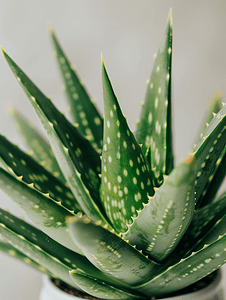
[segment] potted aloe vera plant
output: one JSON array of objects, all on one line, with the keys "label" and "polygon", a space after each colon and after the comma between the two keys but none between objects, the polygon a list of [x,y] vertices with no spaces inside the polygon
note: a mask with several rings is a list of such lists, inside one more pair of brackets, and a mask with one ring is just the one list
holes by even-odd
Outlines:
[{"label": "potted aloe vera plant", "polygon": [[[39,117],[49,137],[49,143],[17,112],[12,109],[12,115],[27,145],[29,151],[33,150],[33,155],[26,153],[12,143],[4,136],[0,135],[0,187],[21,209],[31,219],[35,227],[0,208],[0,250],[23,261],[48,275],[52,282],[68,289],[75,288],[80,298],[81,292],[102,299],[145,299],[171,297],[180,294],[190,293],[183,299],[203,299],[203,290],[191,295],[191,286],[198,282],[197,287],[210,280],[210,285],[204,293],[204,299],[223,299],[219,282],[220,275],[215,273],[226,261],[226,239],[224,226],[226,211],[226,192],[216,198],[217,192],[225,176],[226,108],[217,96],[213,99],[204,123],[193,149],[178,165],[174,164],[172,136],[171,105],[172,16],[170,11],[166,28],[155,60],[140,118],[135,134],[131,131],[121,110],[102,59],[102,71],[104,110],[104,119],[99,113],[61,47],[52,29],[50,31],[56,55],[65,84],[65,90],[69,100],[72,123],[68,120],[26,75],[3,49],[5,58]],[[53,285],[47,289],[50,279],[45,279],[45,286],[41,294],[41,299],[75,299],[76,296],[69,295]]]}]

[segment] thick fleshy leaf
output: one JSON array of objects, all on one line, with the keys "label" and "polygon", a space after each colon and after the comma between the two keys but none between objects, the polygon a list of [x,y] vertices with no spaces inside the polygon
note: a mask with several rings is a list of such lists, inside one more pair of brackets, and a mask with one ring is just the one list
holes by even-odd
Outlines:
[{"label": "thick fleshy leaf", "polygon": [[210,175],[205,187],[199,199],[197,206],[197,208],[200,208],[214,201],[218,191],[225,178],[226,172],[225,174],[226,166],[226,148],[225,146],[220,156],[216,162],[212,172]]},{"label": "thick fleshy leaf", "polygon": [[[83,256],[65,247],[52,239],[47,235],[43,232],[33,226],[18,218],[14,216],[8,212],[0,209],[0,223],[2,224],[19,236],[23,237],[28,241],[36,245],[36,248],[47,253],[66,266],[71,269],[79,269],[84,273],[106,281],[112,284],[116,284],[116,282],[105,275],[95,267]],[[21,251],[23,252],[23,248]]]},{"label": "thick fleshy leaf", "polygon": [[93,297],[97,297],[101,299],[119,299],[117,300],[124,299],[143,299],[142,295],[138,295],[134,290],[135,293],[132,293],[132,291],[127,291],[114,286],[110,285],[105,282],[101,281],[86,275],[85,274],[78,271],[72,270],[71,272],[70,270],[70,275],[73,281],[78,285],[87,293],[93,296]]},{"label": "thick fleshy leaf", "polygon": [[70,210],[72,210],[76,213],[82,211],[79,205],[68,187],[66,186],[43,167],[36,162],[33,158],[21,150],[15,145],[8,141],[4,136],[0,135],[0,156],[4,161],[13,171],[18,177],[22,177],[22,181],[28,184],[34,184],[34,188],[42,193],[47,194],[54,200],[60,202],[65,207]]},{"label": "thick fleshy leaf", "polygon": [[148,280],[156,274],[161,267],[160,265],[151,261],[125,241],[115,234],[91,222],[89,218],[81,218],[76,217],[72,218],[67,218],[71,236],[76,244],[83,252],[88,259],[98,268],[108,276],[118,281],[132,286],[140,284]]},{"label": "thick fleshy leaf", "polygon": [[[40,119],[48,135],[52,149],[60,167],[76,199],[85,213],[91,217],[93,221],[97,221],[102,220],[104,224],[108,224],[108,222],[105,218],[103,209],[97,198],[94,199],[98,202],[94,202],[87,189],[84,185],[80,173],[76,170],[68,149],[64,145],[56,132],[55,127],[57,127],[61,132],[60,126],[64,124],[68,130],[71,130],[76,133],[76,137],[81,138],[82,142],[88,145],[88,140],[84,139],[79,133],[64,117],[64,116],[57,111],[51,103],[49,99],[44,96],[42,92],[38,89],[24,73],[12,60],[5,52],[3,52],[10,67],[17,78]],[[96,173],[89,168],[86,180],[88,181],[88,178],[92,177],[92,180],[90,180],[89,185],[93,185],[93,189],[98,186],[99,178],[97,179]],[[97,154],[94,149],[90,152],[88,150],[91,146],[89,145],[85,152],[89,158],[89,161],[96,158],[98,160],[96,156],[92,157],[91,153],[95,152]],[[57,118],[61,119],[62,124],[52,120],[52,113],[56,113]],[[77,156],[80,162],[81,149],[78,147],[76,153],[73,153],[73,157]],[[53,122],[52,124],[41,109],[45,108],[50,116],[49,117]],[[37,102],[35,97],[38,97],[42,104],[41,108]],[[67,132],[62,132],[63,138],[67,139]],[[89,167],[88,161],[86,161],[86,166]],[[80,165],[80,169],[82,169],[84,165]],[[71,149],[73,145],[69,145]]]},{"label": "thick fleshy leaf", "polygon": [[89,141],[81,135],[77,128],[68,121],[63,114],[58,111],[49,98],[46,97],[38,88],[26,75],[5,52],[3,52],[6,59],[10,67],[14,74],[17,78],[29,99],[34,98],[31,105],[37,104],[53,127],[55,131],[59,137],[62,143],[67,149],[70,157],[76,168],[81,175],[81,178],[89,191],[96,202],[100,202],[99,190],[100,182],[99,174],[100,172],[100,158],[98,153],[94,149],[91,145]]},{"label": "thick fleshy leaf", "polygon": [[13,118],[16,129],[18,130],[22,138],[23,143],[25,144],[28,151],[33,153],[35,159],[47,170],[60,180],[65,183],[65,179],[62,173],[54,156],[50,145],[28,120],[17,111],[11,107],[9,110],[11,117]]},{"label": "thick fleshy leaf", "polygon": [[152,160],[149,162],[154,172],[157,186],[161,185],[163,181],[163,175],[170,173],[173,167],[173,159],[171,112],[171,70],[172,48],[172,13],[170,10],[167,26],[165,31],[159,48],[156,56],[150,80],[148,84],[145,101],[142,107],[141,117],[137,125],[136,136],[139,143],[143,145],[144,154],[150,148]]},{"label": "thick fleshy leaf", "polygon": [[0,223],[0,235],[2,235],[8,242],[9,243],[18,250],[24,253],[25,255],[39,264],[43,266],[56,276],[60,278],[67,283],[72,286],[80,290],[81,290],[79,286],[75,284],[75,282],[71,280],[70,276],[69,275],[70,268],[65,265],[57,259],[48,254],[35,244],[32,243],[27,240],[22,236],[15,233],[11,230],[7,228],[4,224]]},{"label": "thick fleshy leaf", "polygon": [[55,50],[56,56],[62,76],[64,81],[66,94],[70,105],[70,112],[74,122],[79,124],[79,129],[83,135],[88,136],[91,143],[93,147],[97,150],[102,149],[103,131],[103,119],[96,107],[94,103],[90,98],[83,84],[80,80],[74,68],[71,64],[63,51],[56,37],[52,28],[50,28],[50,32]]},{"label": "thick fleshy leaf", "polygon": [[177,291],[187,286],[192,284],[205,277],[217,269],[226,262],[226,236],[222,236],[224,237],[219,238],[216,242],[205,247],[201,250],[197,252],[192,254],[192,255],[169,268],[161,274],[157,276],[149,282],[137,287],[136,286],[137,290],[151,296],[163,297],[163,296],[175,291]]},{"label": "thick fleshy leaf", "polygon": [[217,162],[222,152],[225,147],[226,135],[226,104],[214,117],[205,131],[202,139],[195,149],[192,155],[194,155],[196,159],[196,173],[197,173],[195,185],[195,190],[197,202],[199,201],[199,199],[206,187],[206,184],[213,179],[213,174],[215,170]]},{"label": "thick fleshy leaf", "polygon": [[[225,218],[226,214],[226,192],[214,203],[212,203],[202,208],[195,211],[192,221],[185,234],[175,250],[169,258],[169,260],[173,260],[177,261],[191,254],[192,251],[203,248],[203,246],[208,243],[205,239],[206,235],[211,235],[211,233],[218,224]],[[215,239],[210,242],[212,243],[218,239],[220,235],[217,235]],[[226,231],[221,233],[222,236]]]},{"label": "thick fleshy leaf", "polygon": [[206,114],[201,126],[198,137],[197,138],[194,144],[193,148],[195,149],[196,147],[200,142],[206,129],[209,125],[214,116],[214,115],[218,113],[222,107],[222,101],[221,103],[222,98],[222,94],[218,92],[216,92],[212,97],[207,108]]},{"label": "thick fleshy leaf", "polygon": [[71,239],[66,227],[65,218],[69,215],[73,215],[73,213],[66,209],[49,198],[40,193],[31,186],[29,186],[21,181],[20,178],[16,178],[9,174],[4,170],[0,167],[0,189],[18,205],[22,210],[37,227],[41,230],[60,243],[76,252],[81,252],[79,248],[75,245]]},{"label": "thick fleshy leaf", "polygon": [[191,221],[193,216],[195,206],[194,183],[196,175],[195,168],[195,162],[192,156],[187,158],[187,159],[177,166],[165,180],[161,188],[157,189],[155,194],[152,198],[150,197],[149,202],[133,221],[133,223],[123,237],[129,240],[130,244],[135,245],[145,253],[157,261],[162,261],[174,250],[185,232]]},{"label": "thick fleshy leaf", "polygon": [[133,134],[128,127],[126,120],[122,113],[105,68],[104,63],[102,66],[103,90],[105,115],[104,122],[104,143],[102,155],[102,181],[101,185],[102,201],[108,216],[117,232],[125,232],[127,229],[127,224],[132,224],[132,217],[137,217],[137,210],[143,209],[143,203],[147,203],[149,195],[153,195],[154,191],[152,185],[152,180],[148,165],[142,151]]},{"label": "thick fleshy leaf", "polygon": [[49,275],[49,276],[53,277],[56,275],[54,275],[45,268],[38,263],[31,259],[27,256],[21,252],[19,251],[14,247],[6,242],[4,242],[0,240],[0,251],[5,253],[19,260],[36,269],[38,269],[37,270]]}]

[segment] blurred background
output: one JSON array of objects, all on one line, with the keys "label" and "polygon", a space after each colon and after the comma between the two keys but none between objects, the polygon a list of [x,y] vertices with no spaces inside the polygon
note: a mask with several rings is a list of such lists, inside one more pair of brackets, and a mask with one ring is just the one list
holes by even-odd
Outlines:
[{"label": "blurred background", "polygon": [[[153,62],[153,55],[157,51],[166,23],[169,10],[171,6],[173,10],[173,119],[176,162],[185,157],[191,147],[202,121],[209,100],[215,91],[226,93],[226,17],[226,0],[159,1],[155,0],[107,0],[41,0],[37,1],[23,0],[0,0],[0,43],[5,50],[46,94],[51,97],[58,108],[66,113],[67,107],[64,94],[61,89],[62,84],[54,57],[47,24],[51,23],[68,56],[77,70],[99,108],[103,112],[101,80],[101,53],[103,53],[104,60],[123,111],[128,119],[131,129],[135,130],[135,120],[139,118],[140,108],[140,103],[145,97],[146,81],[150,75]],[[37,300],[41,284],[41,274],[18,262],[0,253],[0,299]],[[39,122],[26,98],[1,54],[0,59],[0,132],[7,135],[14,142],[20,142],[7,111],[10,105],[21,111],[33,122],[39,126]],[[24,216],[7,197],[0,193],[0,206],[19,216]]]}]

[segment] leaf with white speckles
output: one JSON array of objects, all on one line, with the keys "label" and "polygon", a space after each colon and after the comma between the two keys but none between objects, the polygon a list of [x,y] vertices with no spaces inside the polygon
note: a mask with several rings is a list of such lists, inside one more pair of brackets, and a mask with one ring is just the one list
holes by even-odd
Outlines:
[{"label": "leaf with white speckles", "polygon": [[[76,199],[85,213],[89,215],[93,221],[102,220],[105,225],[109,222],[105,219],[104,212],[98,198],[99,194],[96,190],[99,185],[99,176],[93,168],[97,168],[100,161],[99,155],[92,147],[86,139],[80,135],[76,128],[71,125],[62,114],[58,112],[51,102],[34,84],[5,52],[3,52],[8,63],[14,74],[18,77],[22,87],[40,119],[48,135],[52,149],[62,171]],[[77,145],[76,152],[72,153],[73,158],[78,160],[76,161],[80,166],[80,170],[84,171],[83,168],[88,172],[83,172],[83,173],[87,183],[92,187],[92,191],[98,193],[95,198],[96,202],[92,199],[81,178],[81,176],[74,166],[73,160],[68,149],[64,145],[65,145],[72,149],[66,133],[60,126],[66,126],[70,139],[75,139],[77,144],[78,140],[82,143],[83,147],[88,146],[81,157],[81,150]],[[58,122],[54,122],[53,117],[57,117]],[[50,119],[53,121],[54,125],[48,120]],[[82,157],[82,165],[80,165],[80,160]],[[62,135],[60,140],[59,135]],[[65,142],[63,144],[61,139]],[[45,113],[41,110],[44,109]]]},{"label": "leaf with white speckles", "polygon": [[49,198],[46,197],[33,188],[24,183],[18,179],[9,174],[4,170],[0,167],[0,189],[18,205],[22,210],[34,223],[37,227],[57,241],[67,247],[77,252],[78,248],[74,244],[69,235],[67,230],[65,220],[66,216],[73,214]]},{"label": "leaf with white speckles", "polygon": [[26,239],[24,237],[17,234],[13,231],[6,227],[4,224],[0,223],[0,235],[1,235],[14,247],[25,254],[28,257],[33,260],[47,269],[56,276],[60,278],[67,283],[72,286],[80,290],[79,286],[76,285],[74,281],[72,281],[69,275],[70,268],[64,264],[54,257],[50,255],[35,244],[34,244]]},{"label": "leaf with white speckles", "polygon": [[90,141],[93,146],[96,150],[102,149],[103,129],[103,119],[93,102],[90,98],[87,92],[65,54],[64,53],[51,27],[50,31],[54,47],[56,51],[56,56],[62,76],[64,81],[66,94],[70,105],[70,112],[72,117],[75,122],[79,124],[79,130],[86,136],[90,136]]},{"label": "leaf with white speckles", "polygon": [[216,162],[215,166],[212,172],[209,176],[209,180],[208,180],[204,189],[199,199],[197,206],[197,208],[200,208],[214,201],[218,191],[225,178],[226,162],[226,147],[225,147],[222,152],[220,156]]},{"label": "leaf with white speckles", "polygon": [[195,160],[191,157],[189,157],[176,167],[169,176],[165,178],[163,185],[157,190],[154,196],[150,198],[149,202],[134,220],[133,223],[123,237],[128,240],[133,245],[135,245],[145,253],[149,255],[157,261],[163,261],[175,248],[184,234],[192,219],[195,205],[194,187],[195,175]]},{"label": "leaf with white speckles", "polygon": [[[169,258],[169,259],[173,261],[173,259],[179,260],[191,254],[191,252],[195,250],[200,249],[207,243],[205,239],[206,235],[212,235],[211,233],[221,220],[225,218],[226,214],[226,193],[224,193],[216,202],[208,205],[202,208],[195,211],[192,221],[186,232],[175,250]],[[215,239],[210,242],[213,242],[218,239],[219,235],[217,235]],[[224,234],[224,232],[220,234]]]},{"label": "leaf with white speckles", "polygon": [[[224,203],[226,200],[226,192],[223,194],[214,201],[215,202],[209,205],[206,205],[206,207],[210,207],[211,208],[212,206],[219,210],[218,215],[223,215],[223,217],[218,220],[211,229],[209,233],[205,236],[203,237],[201,241],[195,249],[194,251],[200,250],[200,247],[201,249],[203,245],[210,244],[214,242],[221,236],[225,235],[226,233],[226,213],[224,216],[223,214],[225,210],[224,207]],[[199,210],[201,211],[205,209],[205,207],[201,209]],[[222,213],[221,211],[220,213],[220,209],[223,209]],[[209,220],[209,222],[212,222],[212,220]],[[214,218],[213,218],[214,220],[216,219]]]},{"label": "leaf with white speckles", "polygon": [[145,101],[142,108],[141,117],[137,125],[136,136],[139,143],[143,145],[143,150],[145,154],[149,147],[151,150],[151,156],[152,160],[150,161],[151,167],[154,171],[155,176],[157,180],[158,186],[162,184],[164,174],[168,175],[171,171],[173,167],[172,127],[171,122],[171,70],[172,48],[172,13],[170,11],[167,26],[160,45],[159,49],[155,58],[154,64],[150,80],[148,84]]},{"label": "leaf with white speckles", "polygon": [[222,152],[224,150],[226,143],[226,104],[214,117],[204,132],[203,137],[200,142],[196,147],[192,154],[196,159],[196,175],[197,173],[195,185],[196,199],[198,203],[200,197],[205,189],[208,182],[212,180],[215,169]]},{"label": "leaf with white speckles", "polygon": [[181,261],[168,269],[149,282],[142,285],[136,287],[137,290],[151,296],[163,297],[163,296],[172,292],[177,291],[196,282],[216,270],[222,265],[226,262],[226,236],[223,236],[214,243],[209,245],[201,250],[193,254],[187,258]]},{"label": "leaf with white speckles", "polygon": [[[80,250],[81,255],[74,252],[60,244],[38,229],[22,220],[14,216],[8,212],[0,209],[0,223],[2,224],[19,236],[23,236],[26,240],[34,244],[42,250],[40,251],[44,251],[56,259],[57,259],[63,263],[66,266],[71,269],[75,269],[78,268],[84,272],[84,273],[115,284],[115,281],[109,278],[105,275],[89,262],[89,261],[86,257],[82,256],[83,254]],[[23,248],[21,251],[23,252]]]},{"label": "leaf with white speckles", "polygon": [[54,275],[45,268],[33,260],[31,259],[26,255],[19,251],[14,247],[6,242],[4,242],[0,240],[0,251],[5,253],[9,255],[14,258],[15,258],[38,270],[50,276],[54,277]]},{"label": "leaf with white speckles", "polygon": [[124,290],[114,286],[110,285],[105,282],[96,279],[86,275],[85,274],[78,271],[73,270],[69,273],[73,281],[78,285],[87,293],[93,296],[93,297],[97,297],[101,299],[113,299],[117,300],[124,299],[143,299],[142,295],[137,294],[135,291],[129,291],[125,289]]},{"label": "leaf with white speckles", "polygon": [[102,64],[103,91],[105,113],[104,124],[104,144],[102,153],[101,194],[102,201],[107,214],[113,225],[114,229],[118,232],[125,232],[127,229],[127,224],[132,224],[132,217],[137,217],[137,210],[143,209],[143,203],[148,203],[148,196],[154,194],[151,175],[147,162],[142,151],[133,134],[130,130],[126,120],[122,113],[105,68],[104,64]]},{"label": "leaf with white speckles", "polygon": [[22,136],[22,140],[26,146],[27,150],[32,152],[36,160],[50,172],[64,183],[65,183],[65,179],[60,169],[49,144],[41,135],[30,122],[28,122],[24,116],[23,116],[17,111],[12,108],[10,108],[9,112],[14,121],[15,126],[21,135]]},{"label": "leaf with white speckles", "polygon": [[216,92],[210,100],[209,104],[207,108],[206,115],[203,121],[200,129],[199,134],[195,142],[193,147],[195,148],[198,143],[200,143],[201,140],[206,129],[209,125],[214,116],[214,114],[217,114],[220,110],[222,107],[221,100],[222,102],[222,94]]},{"label": "leaf with white speckles", "polygon": [[88,259],[98,268],[108,276],[123,283],[133,286],[139,284],[148,280],[155,275],[162,266],[153,262],[147,258],[137,250],[118,236],[102,227],[98,226],[84,218],[79,218],[75,216],[74,218],[68,218],[68,224],[71,236],[74,241],[83,252]]},{"label": "leaf with white speckles", "polygon": [[22,181],[28,184],[34,184],[34,188],[42,193],[47,194],[55,201],[61,202],[63,206],[70,210],[77,212],[82,211],[79,205],[68,187],[66,186],[40,165],[30,156],[21,150],[15,145],[8,141],[4,136],[0,135],[0,156],[4,161],[13,171],[18,177],[22,176]]}]

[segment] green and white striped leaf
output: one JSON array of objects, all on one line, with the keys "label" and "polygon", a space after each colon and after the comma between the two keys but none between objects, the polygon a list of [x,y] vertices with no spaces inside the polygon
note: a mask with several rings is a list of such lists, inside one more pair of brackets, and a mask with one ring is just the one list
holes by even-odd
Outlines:
[{"label": "green and white striped leaf", "polygon": [[[12,60],[5,52],[3,52],[10,67],[17,78],[40,119],[48,135],[51,146],[55,156],[64,175],[76,199],[85,213],[90,216],[93,221],[97,221],[101,220],[104,224],[108,224],[108,222],[104,216],[104,212],[100,204],[95,202],[90,195],[89,192],[84,185],[79,172],[76,170],[71,157],[70,158],[69,150],[64,146],[57,133],[54,127],[55,121],[53,125],[48,119],[37,102],[35,97],[37,97],[43,101],[43,106],[50,104],[50,109],[49,114],[52,114],[52,110],[53,106],[49,100],[42,93],[30,80],[24,73]],[[96,174],[89,168],[89,175],[93,177],[89,184],[93,184],[95,181],[95,186],[99,184],[96,181]],[[74,131],[72,127],[60,113],[56,113],[62,121],[62,125],[66,122],[69,127]],[[92,158],[91,152],[86,153],[91,161]],[[77,154],[78,158],[80,154],[77,147]],[[65,132],[63,132],[64,137],[68,138],[67,137]],[[83,142],[84,138],[80,136]],[[90,145],[86,151],[91,147]],[[57,125],[58,129],[60,126]],[[86,161],[88,167],[88,162]]]},{"label": "green and white striped leaf", "polygon": [[81,218],[76,217],[72,218],[67,218],[71,236],[75,243],[81,249],[85,255],[92,263],[94,265],[108,276],[118,281],[132,286],[140,284],[148,280],[156,274],[161,267],[160,265],[150,260],[129,244],[113,233],[91,222],[89,218]]},{"label": "green and white striped leaf", "polygon": [[20,207],[21,209],[38,228],[63,245],[76,252],[81,252],[79,248],[75,245],[71,239],[66,227],[65,218],[69,215],[73,215],[73,213],[66,209],[49,198],[40,193],[31,186],[29,186],[21,181],[20,182],[20,178],[16,178],[6,172],[4,169],[0,168],[0,189]]},{"label": "green and white striped leaf", "polygon": [[139,214],[137,218],[134,218],[133,223],[122,237],[129,240],[130,244],[135,245],[139,249],[156,261],[162,261],[174,250],[191,222],[193,215],[195,206],[194,183],[196,175],[195,168],[195,161],[193,157],[189,157],[177,166],[165,180],[161,188],[157,189],[155,195],[149,199],[149,203],[145,205],[143,209]]},{"label": "green and white striped leaf", "polygon": [[80,80],[74,68],[66,56],[56,37],[52,28],[50,28],[50,32],[52,39],[58,64],[64,81],[66,94],[70,105],[70,112],[74,122],[79,124],[79,129],[84,136],[88,136],[91,143],[94,148],[101,151],[102,147],[103,133],[103,119],[96,107],[94,103],[90,98],[83,84]]},{"label": "green and white striped leaf", "polygon": [[148,83],[145,101],[142,107],[141,117],[137,125],[136,136],[139,143],[143,145],[144,154],[150,148],[152,160],[149,162],[154,172],[157,186],[161,185],[163,181],[163,176],[164,174],[168,175],[171,171],[173,167],[172,133],[171,116],[171,71],[172,49],[172,12],[170,11],[166,29],[156,56],[150,80]]},{"label": "green and white striped leaf", "polygon": [[44,194],[48,194],[54,201],[58,201],[65,207],[70,210],[72,210],[76,213],[82,210],[80,207],[70,190],[70,189],[40,165],[30,156],[21,150],[15,145],[14,145],[4,137],[5,136],[0,135],[0,156],[8,166],[12,169],[16,176],[21,177],[22,181],[28,184],[34,184],[34,188],[40,192]]},{"label": "green and white striped leaf", "polygon": [[203,249],[197,252],[192,254],[192,255],[169,268],[161,274],[157,276],[149,282],[142,285],[136,287],[137,290],[148,295],[153,296],[162,297],[168,294],[179,290],[187,286],[192,284],[205,277],[217,269],[226,262],[226,236],[223,236],[214,243],[204,247]]},{"label": "green and white striped leaf", "polygon": [[138,295],[134,290],[134,294],[132,291],[127,291],[122,289],[118,287],[115,287],[97,279],[90,276],[88,276],[76,270],[73,270],[69,272],[72,279],[82,289],[87,293],[93,296],[93,297],[97,297],[101,299],[119,299],[117,300],[124,299],[139,299],[143,298],[142,295]]},{"label": "green and white striped leaf", "polygon": [[102,202],[107,214],[113,225],[114,229],[118,232],[125,232],[127,229],[127,224],[132,224],[132,217],[137,217],[137,210],[143,209],[143,203],[147,203],[149,195],[153,195],[154,191],[152,185],[152,180],[148,165],[142,151],[133,134],[130,130],[125,118],[122,113],[105,68],[104,64],[102,64],[102,69],[103,91],[105,115],[104,122],[104,144],[102,154],[102,171],[101,176],[102,180],[101,184]]},{"label": "green and white striped leaf", "polygon": [[22,138],[23,143],[25,144],[28,151],[33,153],[35,159],[47,170],[64,183],[65,183],[65,179],[62,173],[54,156],[50,145],[49,144],[29,121],[17,111],[11,107],[9,112],[14,121],[15,126]]},{"label": "green and white striped leaf", "polygon": [[198,202],[200,197],[205,189],[208,182],[212,180],[216,168],[217,162],[222,152],[225,147],[226,135],[226,106],[224,106],[214,117],[205,131],[202,139],[200,143],[196,147],[192,154],[196,159],[196,171],[197,175],[195,185],[195,190],[197,202]]}]

